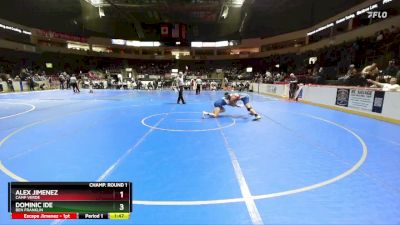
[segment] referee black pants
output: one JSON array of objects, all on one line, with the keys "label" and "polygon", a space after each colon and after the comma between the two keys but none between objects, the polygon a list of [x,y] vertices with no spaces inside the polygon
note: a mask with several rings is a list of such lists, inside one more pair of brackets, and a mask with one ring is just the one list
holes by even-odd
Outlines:
[{"label": "referee black pants", "polygon": [[79,88],[77,83],[71,83],[70,85],[75,93],[80,92]]},{"label": "referee black pants", "polygon": [[297,83],[290,83],[289,88],[289,97],[290,99],[294,99],[295,95],[296,92],[298,87]]},{"label": "referee black pants", "polygon": [[199,84],[197,84],[196,89],[196,94],[200,94],[201,89],[201,85]]},{"label": "referee black pants", "polygon": [[180,102],[181,100],[184,105],[185,103],[183,96],[183,90],[184,90],[183,86],[179,86],[179,94],[177,102],[178,105]]}]

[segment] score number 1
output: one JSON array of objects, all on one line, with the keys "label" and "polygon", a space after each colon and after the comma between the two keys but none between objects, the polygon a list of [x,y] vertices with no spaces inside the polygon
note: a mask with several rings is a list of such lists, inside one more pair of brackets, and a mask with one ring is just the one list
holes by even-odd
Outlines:
[{"label": "score number 1", "polygon": [[[119,209],[120,211],[124,211],[125,209],[125,208],[124,204],[119,204]],[[125,198],[124,197],[124,191],[120,191],[119,194],[121,199]]]}]

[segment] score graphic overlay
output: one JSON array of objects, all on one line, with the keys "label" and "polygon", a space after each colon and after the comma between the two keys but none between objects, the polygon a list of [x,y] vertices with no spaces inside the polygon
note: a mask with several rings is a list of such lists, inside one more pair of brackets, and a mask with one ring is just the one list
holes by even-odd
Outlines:
[{"label": "score graphic overlay", "polygon": [[132,208],[132,182],[11,182],[7,185],[9,190],[8,195],[9,201],[8,210],[11,214],[12,219],[107,219],[129,219]]}]

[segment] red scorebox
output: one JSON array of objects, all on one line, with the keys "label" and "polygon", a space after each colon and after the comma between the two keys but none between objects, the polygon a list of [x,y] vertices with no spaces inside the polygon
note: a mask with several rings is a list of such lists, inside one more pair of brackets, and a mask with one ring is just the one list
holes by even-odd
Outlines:
[{"label": "red scorebox", "polygon": [[58,219],[77,219],[78,217],[77,213],[12,213],[12,219],[17,219],[32,220],[39,219],[41,220],[46,219],[52,219],[50,220]]}]

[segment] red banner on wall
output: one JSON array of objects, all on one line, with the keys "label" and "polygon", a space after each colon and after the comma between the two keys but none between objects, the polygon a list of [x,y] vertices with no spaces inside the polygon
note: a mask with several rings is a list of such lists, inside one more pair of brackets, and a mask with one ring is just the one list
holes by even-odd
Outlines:
[{"label": "red banner on wall", "polygon": [[47,38],[53,38],[65,40],[72,41],[87,43],[87,38],[83,37],[66,34],[58,32],[42,30],[38,29],[34,29],[33,31],[33,35],[39,36]]}]

